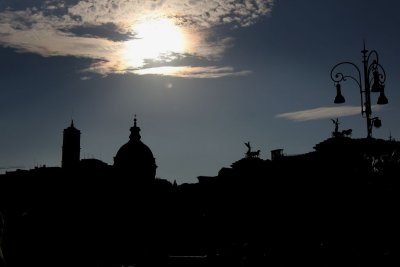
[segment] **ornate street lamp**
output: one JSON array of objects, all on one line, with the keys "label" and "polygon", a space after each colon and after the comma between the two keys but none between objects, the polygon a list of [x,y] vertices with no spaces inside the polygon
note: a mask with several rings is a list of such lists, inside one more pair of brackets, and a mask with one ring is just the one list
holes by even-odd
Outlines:
[{"label": "ornate street lamp", "polygon": [[[341,104],[345,102],[345,99],[341,91],[341,82],[345,81],[349,78],[356,82],[359,87],[361,98],[361,115],[366,118],[367,126],[368,138],[372,137],[372,127],[380,128],[381,124],[381,120],[377,117],[371,118],[372,113],[370,93],[380,93],[377,103],[379,105],[383,105],[389,103],[384,93],[386,74],[384,68],[379,63],[379,58],[378,53],[374,50],[370,51],[366,50],[364,42],[364,47],[361,52],[363,55],[363,81],[360,69],[353,62],[341,62],[335,65],[331,71],[331,78],[335,83],[337,94],[334,101],[335,104]],[[349,65],[355,68],[357,76],[347,75],[339,71],[339,67],[344,65]]]}]

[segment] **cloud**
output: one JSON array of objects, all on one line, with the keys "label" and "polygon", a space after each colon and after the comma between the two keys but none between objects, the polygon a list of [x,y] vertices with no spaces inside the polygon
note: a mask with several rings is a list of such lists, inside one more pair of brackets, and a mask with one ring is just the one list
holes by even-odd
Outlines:
[{"label": "cloud", "polygon": [[[181,58],[188,56],[197,58],[205,62],[221,60],[225,51],[233,45],[234,40],[228,36],[214,35],[214,28],[225,25],[232,28],[247,27],[255,23],[270,13],[273,6],[273,0],[156,0],[149,1],[137,0],[66,0],[62,1],[38,0],[33,3],[40,3],[35,6],[31,3],[24,8],[16,9],[12,6],[0,10],[0,46],[15,48],[19,52],[35,53],[45,57],[58,56],[69,56],[93,59],[93,64],[87,70],[100,73],[104,75],[111,73],[125,73],[129,72],[137,74],[151,72],[156,75],[160,69],[149,68],[146,64],[146,58],[140,56],[144,53],[138,47],[130,44],[140,42],[133,26],[141,21],[162,18],[171,19],[182,31],[188,40],[186,50],[180,54]],[[171,67],[165,66],[171,76],[204,78],[247,74],[249,71],[236,71],[228,67],[214,67],[215,63],[208,67],[194,67],[178,66],[172,71]],[[163,54],[164,64],[179,58],[172,54]],[[127,61],[126,55],[128,49],[132,50]]]},{"label": "cloud", "polygon": [[209,28],[220,25],[227,24],[234,24],[240,26],[248,26],[253,24],[270,12],[273,5],[273,0],[175,0],[154,0],[150,1],[132,0],[81,0],[76,5],[69,7],[69,13],[73,16],[80,17],[83,23],[98,25],[110,22],[120,24],[121,29],[127,29],[123,27],[135,21],[139,17],[144,15],[151,17],[160,16],[161,14],[177,19],[180,24],[199,28]]},{"label": "cloud", "polygon": [[[277,118],[283,118],[295,121],[303,121],[323,119],[335,117],[342,117],[356,115],[360,114],[361,111],[359,106],[343,106],[339,107],[321,107],[307,110],[285,113],[276,115]],[[378,110],[382,107],[381,106],[372,106],[372,110]]]},{"label": "cloud", "polygon": [[136,74],[141,75],[153,75],[172,76],[186,78],[219,78],[229,76],[240,76],[247,75],[251,73],[251,71],[236,71],[231,67],[219,67],[213,66],[201,67],[181,66],[177,67],[169,66],[165,66],[163,67],[159,67],[143,69],[132,71]]},{"label": "cloud", "polygon": [[84,76],[80,78],[80,79],[84,81],[92,79],[92,77],[88,76]]}]

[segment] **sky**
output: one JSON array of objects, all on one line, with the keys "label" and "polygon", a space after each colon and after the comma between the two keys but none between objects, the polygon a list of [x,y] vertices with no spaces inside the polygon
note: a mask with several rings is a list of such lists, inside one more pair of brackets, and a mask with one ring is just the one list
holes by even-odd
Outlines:
[{"label": "sky", "polygon": [[[330,137],[334,127],[331,119],[339,118],[341,130],[352,128],[352,138],[364,138],[367,134],[366,120],[361,116],[360,93],[356,82],[349,78],[341,84],[346,103],[339,105],[332,103],[337,92],[330,75],[332,67],[343,61],[352,62],[362,70],[362,51],[364,40],[367,50],[376,50],[386,74],[385,93],[390,103],[381,107],[376,105],[379,93],[371,94],[372,116],[382,119],[382,128],[372,130],[375,138],[400,138],[400,58],[399,53],[400,37],[398,33],[400,2],[396,0],[305,0],[301,1],[275,0],[69,0],[62,1],[43,0],[0,0],[0,173],[17,168],[28,169],[38,166],[61,166],[62,131],[74,120],[75,127],[81,130],[81,158],[97,158],[111,165],[118,150],[129,138],[129,129],[133,124],[134,113],[137,115],[143,142],[151,148],[156,159],[158,177],[181,183],[197,183],[197,176],[215,176],[222,167],[227,167],[244,156],[247,149],[244,143],[249,141],[254,150],[261,150],[261,158],[270,159],[270,150],[283,149],[285,154],[290,155],[311,152],[316,144]],[[345,67],[340,70],[347,75],[358,77],[355,67]],[[372,53],[370,63],[376,59]]]}]

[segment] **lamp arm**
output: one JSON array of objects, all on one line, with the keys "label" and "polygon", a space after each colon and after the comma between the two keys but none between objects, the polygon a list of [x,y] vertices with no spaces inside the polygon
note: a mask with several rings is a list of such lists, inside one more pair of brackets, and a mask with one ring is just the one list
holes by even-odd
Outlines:
[{"label": "lamp arm", "polygon": [[368,77],[369,77],[372,71],[378,70],[379,72],[379,79],[381,83],[384,83],[386,80],[386,74],[384,69],[380,63],[379,65],[379,55],[377,51],[375,50],[371,50],[373,51],[370,51],[366,60],[366,61],[368,64],[374,55],[375,58],[369,66],[368,69],[368,74],[367,72]]},{"label": "lamp arm", "polygon": [[375,56],[375,58],[373,62],[375,61],[376,64],[379,64],[379,56],[376,50],[371,50],[368,55],[367,59],[366,60],[367,63],[369,63],[372,56]]},{"label": "lamp arm", "polygon": [[384,83],[386,80],[386,73],[383,67],[382,67],[378,62],[377,67],[378,68],[382,71],[382,74],[380,74],[380,78],[382,78],[381,83]]},{"label": "lamp arm", "polygon": [[[361,72],[359,68],[354,63],[345,61],[347,62],[341,62],[337,64],[332,68],[331,73],[331,79],[336,83],[340,83],[341,81],[345,81],[349,78],[356,82],[358,86],[360,91],[361,101],[361,113],[363,117],[365,112],[364,108],[364,104],[363,95],[364,91],[362,89],[361,76]],[[349,65],[353,66],[356,70],[358,75],[358,79],[355,77],[350,75],[346,75],[341,72],[335,72],[337,68],[344,65]]]},{"label": "lamp arm", "polygon": [[[361,72],[360,70],[354,63],[350,62],[342,62],[337,64],[332,68],[331,73],[331,79],[336,83],[338,83],[342,81],[346,81],[347,78],[351,78],[353,80],[358,84],[360,91],[360,93],[362,93],[361,76]],[[355,77],[350,75],[346,75],[341,72],[337,72],[335,73],[336,68],[343,65],[349,65],[353,66],[356,70],[358,75],[358,79]]]},{"label": "lamp arm", "polygon": [[379,80],[381,84],[385,83],[386,79],[386,73],[382,65],[377,62],[375,62],[369,66],[368,73],[368,77],[371,72],[377,70],[379,73]]}]

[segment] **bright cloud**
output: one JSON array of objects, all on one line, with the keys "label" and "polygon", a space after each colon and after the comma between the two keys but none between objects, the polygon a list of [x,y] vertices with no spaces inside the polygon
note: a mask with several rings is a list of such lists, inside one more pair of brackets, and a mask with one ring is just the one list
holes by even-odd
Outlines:
[{"label": "bright cloud", "polygon": [[263,16],[269,13],[273,4],[273,0],[169,0],[154,0],[150,1],[140,0],[82,0],[75,5],[69,8],[69,13],[73,16],[77,16],[81,18],[83,23],[95,24],[97,25],[110,22],[119,24],[123,28],[126,23],[129,25],[136,20],[139,16],[144,15],[153,17],[161,14],[178,19],[179,24],[192,26],[196,28],[210,28],[218,25],[227,24],[235,24],[239,26],[248,26],[255,23]]},{"label": "bright cloud", "polygon": [[214,66],[202,67],[182,66],[178,67],[168,66],[159,67],[143,69],[132,71],[135,73],[141,75],[154,75],[171,76],[187,78],[218,78],[222,77],[236,75],[234,76],[242,75],[246,75],[250,73],[249,71],[245,71],[235,72],[233,68],[229,67],[218,67]]},{"label": "bright cloud", "polygon": [[[228,36],[216,38],[212,31],[214,27],[224,25],[231,27],[247,27],[257,22],[270,12],[273,5],[273,0],[154,0],[104,0],[58,1],[46,0],[38,7],[28,7],[22,10],[14,10],[12,6],[0,11],[0,46],[16,48],[19,52],[36,53],[46,57],[55,56],[72,56],[93,59],[93,65],[86,69],[103,74],[116,73],[154,74],[184,77],[211,78],[233,75],[245,75],[250,71],[235,71],[232,67],[226,66],[190,67],[184,66],[151,68],[147,65],[147,61],[156,60],[160,63],[167,63],[177,59],[189,56],[208,62],[220,60],[226,50],[233,44],[233,40]],[[167,20],[179,28],[179,34],[185,38],[184,47],[179,47],[180,50],[152,52],[153,58],[146,58],[146,51],[141,51],[139,43],[143,41],[134,26],[153,20]],[[125,37],[117,40],[101,32],[101,27],[112,24],[115,34]],[[126,57],[127,51],[126,47],[130,47],[129,58]]]},{"label": "bright cloud", "polygon": [[[303,121],[323,119],[330,118],[342,117],[356,115],[360,114],[361,111],[359,106],[343,106],[339,107],[321,107],[307,110],[285,113],[276,115],[277,118],[283,118],[295,121]],[[380,106],[374,106],[371,108],[374,110],[380,109]]]}]

